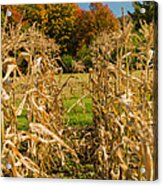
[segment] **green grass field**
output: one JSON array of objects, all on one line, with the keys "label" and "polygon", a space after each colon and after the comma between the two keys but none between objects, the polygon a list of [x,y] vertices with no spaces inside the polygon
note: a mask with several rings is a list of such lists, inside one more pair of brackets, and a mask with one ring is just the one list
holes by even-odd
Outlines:
[{"label": "green grass field", "polygon": [[[65,124],[67,124],[71,126],[80,126],[87,125],[87,126],[92,124],[92,103],[91,98],[86,98],[82,100],[85,106],[84,112],[81,106],[76,106],[67,114],[66,112],[64,116]],[[19,116],[17,120],[18,124],[18,129],[21,130],[26,130],[28,129],[28,125],[27,114],[26,110],[23,110],[23,112],[21,116]],[[65,99],[64,104],[65,110],[68,110],[78,99],[76,98],[72,98],[74,99],[66,100]]]},{"label": "green grass field", "polygon": [[[73,74],[73,78],[70,81],[70,85],[72,85],[72,93],[70,92],[71,88],[69,85],[65,87],[64,91],[63,92],[63,98],[64,102],[63,102],[65,110],[64,119],[64,123],[65,125],[74,126],[78,126],[91,125],[93,124],[92,119],[92,102],[91,98],[87,97],[83,98],[82,102],[82,106],[81,107],[81,103],[77,104],[68,114],[67,111],[71,106],[77,102],[79,98],[83,95],[83,85],[89,84],[88,83],[88,74]],[[21,116],[19,116],[17,120],[18,124],[18,129],[21,130],[26,130],[28,129],[27,112],[26,110],[23,110],[23,112]],[[61,86],[62,86],[69,76],[72,76],[72,74],[63,74],[60,81],[58,76],[56,76],[56,78],[59,82]],[[21,100],[19,101],[17,101],[17,106],[20,104]],[[85,92],[86,94],[86,89]]]},{"label": "green grass field", "polygon": [[[60,84],[61,87],[69,76],[73,76],[73,77],[70,81],[68,86],[66,86],[63,92],[63,102],[65,111],[64,112],[64,123],[65,125],[74,126],[82,126],[91,125],[93,124],[92,117],[92,101],[89,95],[86,97],[82,99],[82,104],[80,103],[75,105],[72,110],[68,113],[67,112],[71,106],[75,104],[82,95],[87,93],[87,92],[86,88],[83,93],[83,86],[88,85],[89,81],[88,76],[88,74],[63,74],[60,80],[58,76],[56,76],[56,81],[57,79]],[[21,130],[27,130],[28,128],[28,124],[26,110],[23,110],[23,112],[21,116],[17,118],[18,124],[18,129]],[[140,71],[137,71],[133,72],[134,77],[135,76],[140,77]],[[19,100],[18,103],[20,103]]]},{"label": "green grass field", "polygon": [[[72,126],[75,125],[80,126],[87,125],[91,125],[92,123],[92,102],[91,98],[84,98],[83,101],[84,109],[81,108],[83,107],[76,105],[78,106],[76,106],[67,114],[65,114],[65,123],[67,123]],[[64,101],[64,105],[66,109],[69,109],[73,104],[77,102],[78,99],[76,98],[72,98],[74,99],[66,100]]]}]

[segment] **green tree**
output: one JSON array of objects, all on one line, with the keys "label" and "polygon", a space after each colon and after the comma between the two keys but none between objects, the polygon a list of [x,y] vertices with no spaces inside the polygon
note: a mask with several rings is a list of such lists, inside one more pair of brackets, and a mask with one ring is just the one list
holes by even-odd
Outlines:
[{"label": "green tree", "polygon": [[[147,24],[150,24],[153,20],[156,14],[155,13],[155,6],[157,6],[157,3],[153,1],[146,1],[142,2],[134,2],[132,3],[135,10],[133,13],[129,12],[128,12],[132,19],[134,23],[135,27],[135,29],[139,29],[141,27],[140,22],[140,20],[142,20],[146,21]],[[146,9],[145,10],[145,13],[141,12],[142,8]]]}]

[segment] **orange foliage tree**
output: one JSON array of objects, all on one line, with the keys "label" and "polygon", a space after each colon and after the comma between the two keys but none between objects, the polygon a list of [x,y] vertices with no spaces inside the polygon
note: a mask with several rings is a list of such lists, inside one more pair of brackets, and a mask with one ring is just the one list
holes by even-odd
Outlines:
[{"label": "orange foliage tree", "polygon": [[95,37],[101,32],[105,30],[108,30],[113,31],[117,29],[119,24],[118,21],[112,12],[109,8],[108,5],[104,5],[101,3],[91,3],[90,6],[90,11],[80,10],[78,10],[76,18],[76,22],[75,31],[73,35],[71,40],[73,41],[71,47],[77,47],[78,49],[82,47],[84,45],[88,46]]},{"label": "orange foliage tree", "polygon": [[12,12],[12,16],[7,19],[11,22],[18,23],[22,18],[22,23],[27,28],[35,23],[37,27],[49,37],[54,39],[60,45],[61,53],[66,53],[76,55],[77,51],[85,45],[88,46],[95,37],[102,31],[107,29],[112,31],[118,29],[118,21],[115,17],[111,10],[109,9],[107,5],[103,5],[102,3],[90,3],[90,11],[81,10],[78,4],[72,3],[67,4],[66,2],[61,4],[47,4],[25,5],[2,6],[2,16],[3,18],[8,8]]}]

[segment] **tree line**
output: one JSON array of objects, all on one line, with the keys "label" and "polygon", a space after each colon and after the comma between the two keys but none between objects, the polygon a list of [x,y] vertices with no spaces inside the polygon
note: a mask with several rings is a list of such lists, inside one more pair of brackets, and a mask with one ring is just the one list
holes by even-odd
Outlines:
[{"label": "tree line", "polygon": [[[20,21],[23,26],[24,30],[30,28],[34,23],[39,30],[39,31],[44,33],[48,38],[52,39],[59,45],[60,49],[60,54],[62,58],[63,63],[67,66],[67,71],[71,71],[73,66],[74,60],[78,61],[82,60],[87,69],[92,66],[91,61],[90,51],[89,47],[92,42],[101,32],[105,31],[112,32],[118,30],[120,27],[120,23],[121,19],[116,17],[107,5],[105,5],[102,3],[90,3],[89,10],[84,10],[80,8],[78,4],[74,3],[65,3],[61,4],[50,4],[14,5],[10,5],[2,6],[1,11],[2,27],[7,10],[11,11],[11,16],[8,16],[8,24],[17,25]],[[140,20],[145,20],[149,24],[153,20],[155,2],[134,2],[133,4],[135,11],[132,13],[128,12],[128,16],[132,19],[135,25],[135,30],[140,28]],[[146,10],[146,14],[141,14],[140,10],[143,6]]]}]

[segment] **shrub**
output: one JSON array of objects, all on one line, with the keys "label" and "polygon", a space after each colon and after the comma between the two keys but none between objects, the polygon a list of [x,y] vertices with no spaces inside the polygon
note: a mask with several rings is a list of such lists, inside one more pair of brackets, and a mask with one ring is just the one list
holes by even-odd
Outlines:
[{"label": "shrub", "polygon": [[83,62],[86,68],[87,71],[91,66],[92,68],[92,61],[90,53],[91,52],[89,48],[85,45],[83,45],[83,47],[79,50],[77,54],[77,58]]},{"label": "shrub", "polygon": [[67,54],[65,54],[62,56],[62,60],[64,67],[64,71],[67,72],[72,72],[74,65],[74,61],[72,56]]}]

